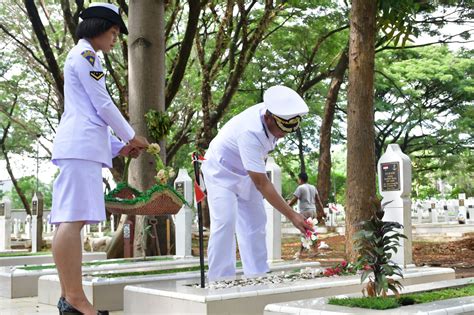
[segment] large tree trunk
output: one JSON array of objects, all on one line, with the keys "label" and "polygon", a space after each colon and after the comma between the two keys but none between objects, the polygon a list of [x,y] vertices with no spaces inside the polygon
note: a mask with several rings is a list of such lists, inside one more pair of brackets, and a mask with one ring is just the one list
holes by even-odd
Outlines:
[{"label": "large tree trunk", "polygon": [[303,138],[300,127],[296,132],[298,150],[298,154],[300,162],[300,173],[306,173],[306,166],[304,156],[304,147]]},{"label": "large tree trunk", "polygon": [[[342,84],[348,64],[348,59],[347,52],[345,49],[340,57],[333,74],[327,95],[322,123],[320,131],[320,153],[318,167],[318,173],[317,186],[320,198],[323,204],[327,204],[331,188],[331,177],[330,179],[332,165],[331,162],[331,133],[334,117],[336,105],[341,84]],[[320,209],[318,204],[318,215],[322,215],[323,209]]]},{"label": "large tree trunk", "polygon": [[[165,111],[165,62],[164,13],[165,5],[164,1],[142,0],[134,0],[129,2],[129,27],[130,31],[129,40],[129,86],[130,120],[131,124],[138,135],[148,135],[147,127],[144,116],[151,109]],[[145,153],[131,163],[130,168],[129,182],[140,190],[145,190],[151,187],[155,182],[155,162],[153,156]],[[144,216],[137,216],[135,222],[134,256],[145,256],[146,248],[146,242],[145,227],[146,221]],[[166,163],[166,153],[164,139],[160,143],[162,160]],[[159,229],[162,235],[158,235],[160,239],[165,238],[166,230]]]},{"label": "large tree trunk", "polygon": [[369,219],[374,212],[373,203],[375,195],[374,116],[374,77],[375,33],[376,27],[375,23],[377,2],[364,0],[352,0],[350,24],[349,63],[348,116],[347,143],[347,176],[346,209],[346,258],[353,262],[358,256],[353,246],[353,237],[357,229],[357,225],[360,221]]},{"label": "large tree trunk", "polygon": [[29,202],[20,187],[17,180],[14,175],[8,155],[8,153],[4,143],[2,143],[1,146],[2,152],[4,156],[6,163],[6,168],[15,189],[22,203],[25,208],[26,213],[31,216],[31,211]]},{"label": "large tree trunk", "polygon": [[60,98],[61,108],[61,114],[63,111],[63,102],[64,94],[63,90],[64,84],[63,76],[53,52],[45,29],[39,14],[36,6],[33,0],[24,0],[24,4],[27,10],[28,16],[31,22],[34,31],[47,62],[48,68],[54,80],[57,92],[57,94]]}]

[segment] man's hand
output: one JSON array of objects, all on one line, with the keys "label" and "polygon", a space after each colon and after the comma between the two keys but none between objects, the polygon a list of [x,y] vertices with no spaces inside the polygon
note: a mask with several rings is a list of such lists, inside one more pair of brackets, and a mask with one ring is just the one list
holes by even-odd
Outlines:
[{"label": "man's hand", "polygon": [[295,227],[298,228],[304,235],[306,232],[306,230],[311,229],[311,225],[305,221],[305,219],[303,215],[299,213],[294,212],[294,214],[290,217],[289,218]]},{"label": "man's hand", "polygon": [[265,199],[275,208],[281,213],[287,217],[302,233],[305,233],[307,229],[311,228],[310,224],[306,223],[303,215],[295,212],[286,202],[275,189],[273,185],[269,180],[265,173],[260,173],[248,171],[248,173],[256,187],[262,194]]}]

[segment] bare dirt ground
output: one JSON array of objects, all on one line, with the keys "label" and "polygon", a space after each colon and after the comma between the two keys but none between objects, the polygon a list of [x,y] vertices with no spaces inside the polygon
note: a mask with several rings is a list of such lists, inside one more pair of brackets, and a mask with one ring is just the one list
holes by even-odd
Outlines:
[{"label": "bare dirt ground", "polygon": [[[455,268],[456,278],[474,277],[474,233],[470,233],[461,238],[447,241],[443,241],[443,238],[439,237],[432,241],[413,241],[413,257],[414,263],[418,266],[437,266]],[[327,249],[320,249],[316,254],[312,252],[305,252],[301,255],[300,260],[307,261],[319,261],[323,267],[328,267],[333,266],[345,259],[345,237],[335,234],[331,234],[320,235],[320,240],[325,242],[330,247]],[[287,236],[282,239],[282,260],[293,260],[294,254],[298,251],[300,244],[299,236]],[[197,235],[193,235],[193,254],[198,255],[198,246]],[[204,246],[207,250],[207,237],[205,237]]]},{"label": "bare dirt ground", "polygon": [[[446,241],[440,241],[439,238],[435,241],[413,241],[413,257],[414,263],[418,266],[431,266],[450,267],[455,269],[456,274],[456,278],[474,277],[474,232],[456,240]],[[325,242],[329,245],[330,249],[321,249],[315,257],[313,253],[306,253],[299,259],[309,261],[315,260],[320,262],[322,266],[331,266],[338,262],[344,260],[345,242],[344,236],[336,235],[322,235],[320,240]],[[299,240],[295,237],[283,239],[282,250],[282,258],[285,260],[291,260],[299,245]]]}]

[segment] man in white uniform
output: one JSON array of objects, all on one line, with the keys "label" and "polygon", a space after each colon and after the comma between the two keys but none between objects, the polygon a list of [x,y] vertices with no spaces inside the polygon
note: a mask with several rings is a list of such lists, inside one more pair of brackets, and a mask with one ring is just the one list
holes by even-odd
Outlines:
[{"label": "man in white uniform", "polygon": [[266,175],[265,164],[268,153],[274,149],[277,140],[298,129],[302,116],[308,112],[308,107],[302,98],[292,89],[282,86],[273,86],[264,93],[264,102],[253,106],[231,119],[212,141],[206,154],[202,169],[208,194],[208,201],[210,209],[211,227],[208,249],[209,270],[208,275],[210,281],[235,275],[236,255],[236,234],[245,275],[268,273],[267,254],[265,235],[266,216],[263,201],[263,196],[274,207],[289,219],[303,233],[309,227],[301,214],[294,212],[278,193]]}]

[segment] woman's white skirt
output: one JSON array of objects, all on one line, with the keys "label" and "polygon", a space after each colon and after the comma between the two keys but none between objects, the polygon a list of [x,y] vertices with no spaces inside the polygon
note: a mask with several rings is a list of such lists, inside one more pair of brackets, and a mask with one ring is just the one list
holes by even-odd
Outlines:
[{"label": "woman's white skirt", "polygon": [[102,163],[87,160],[75,159],[58,159],[53,162],[59,167],[60,172],[53,185],[52,207],[50,215],[50,224],[59,224],[63,222],[70,222],[83,221],[89,224],[97,223],[105,220],[105,206],[103,190],[102,173]]}]

